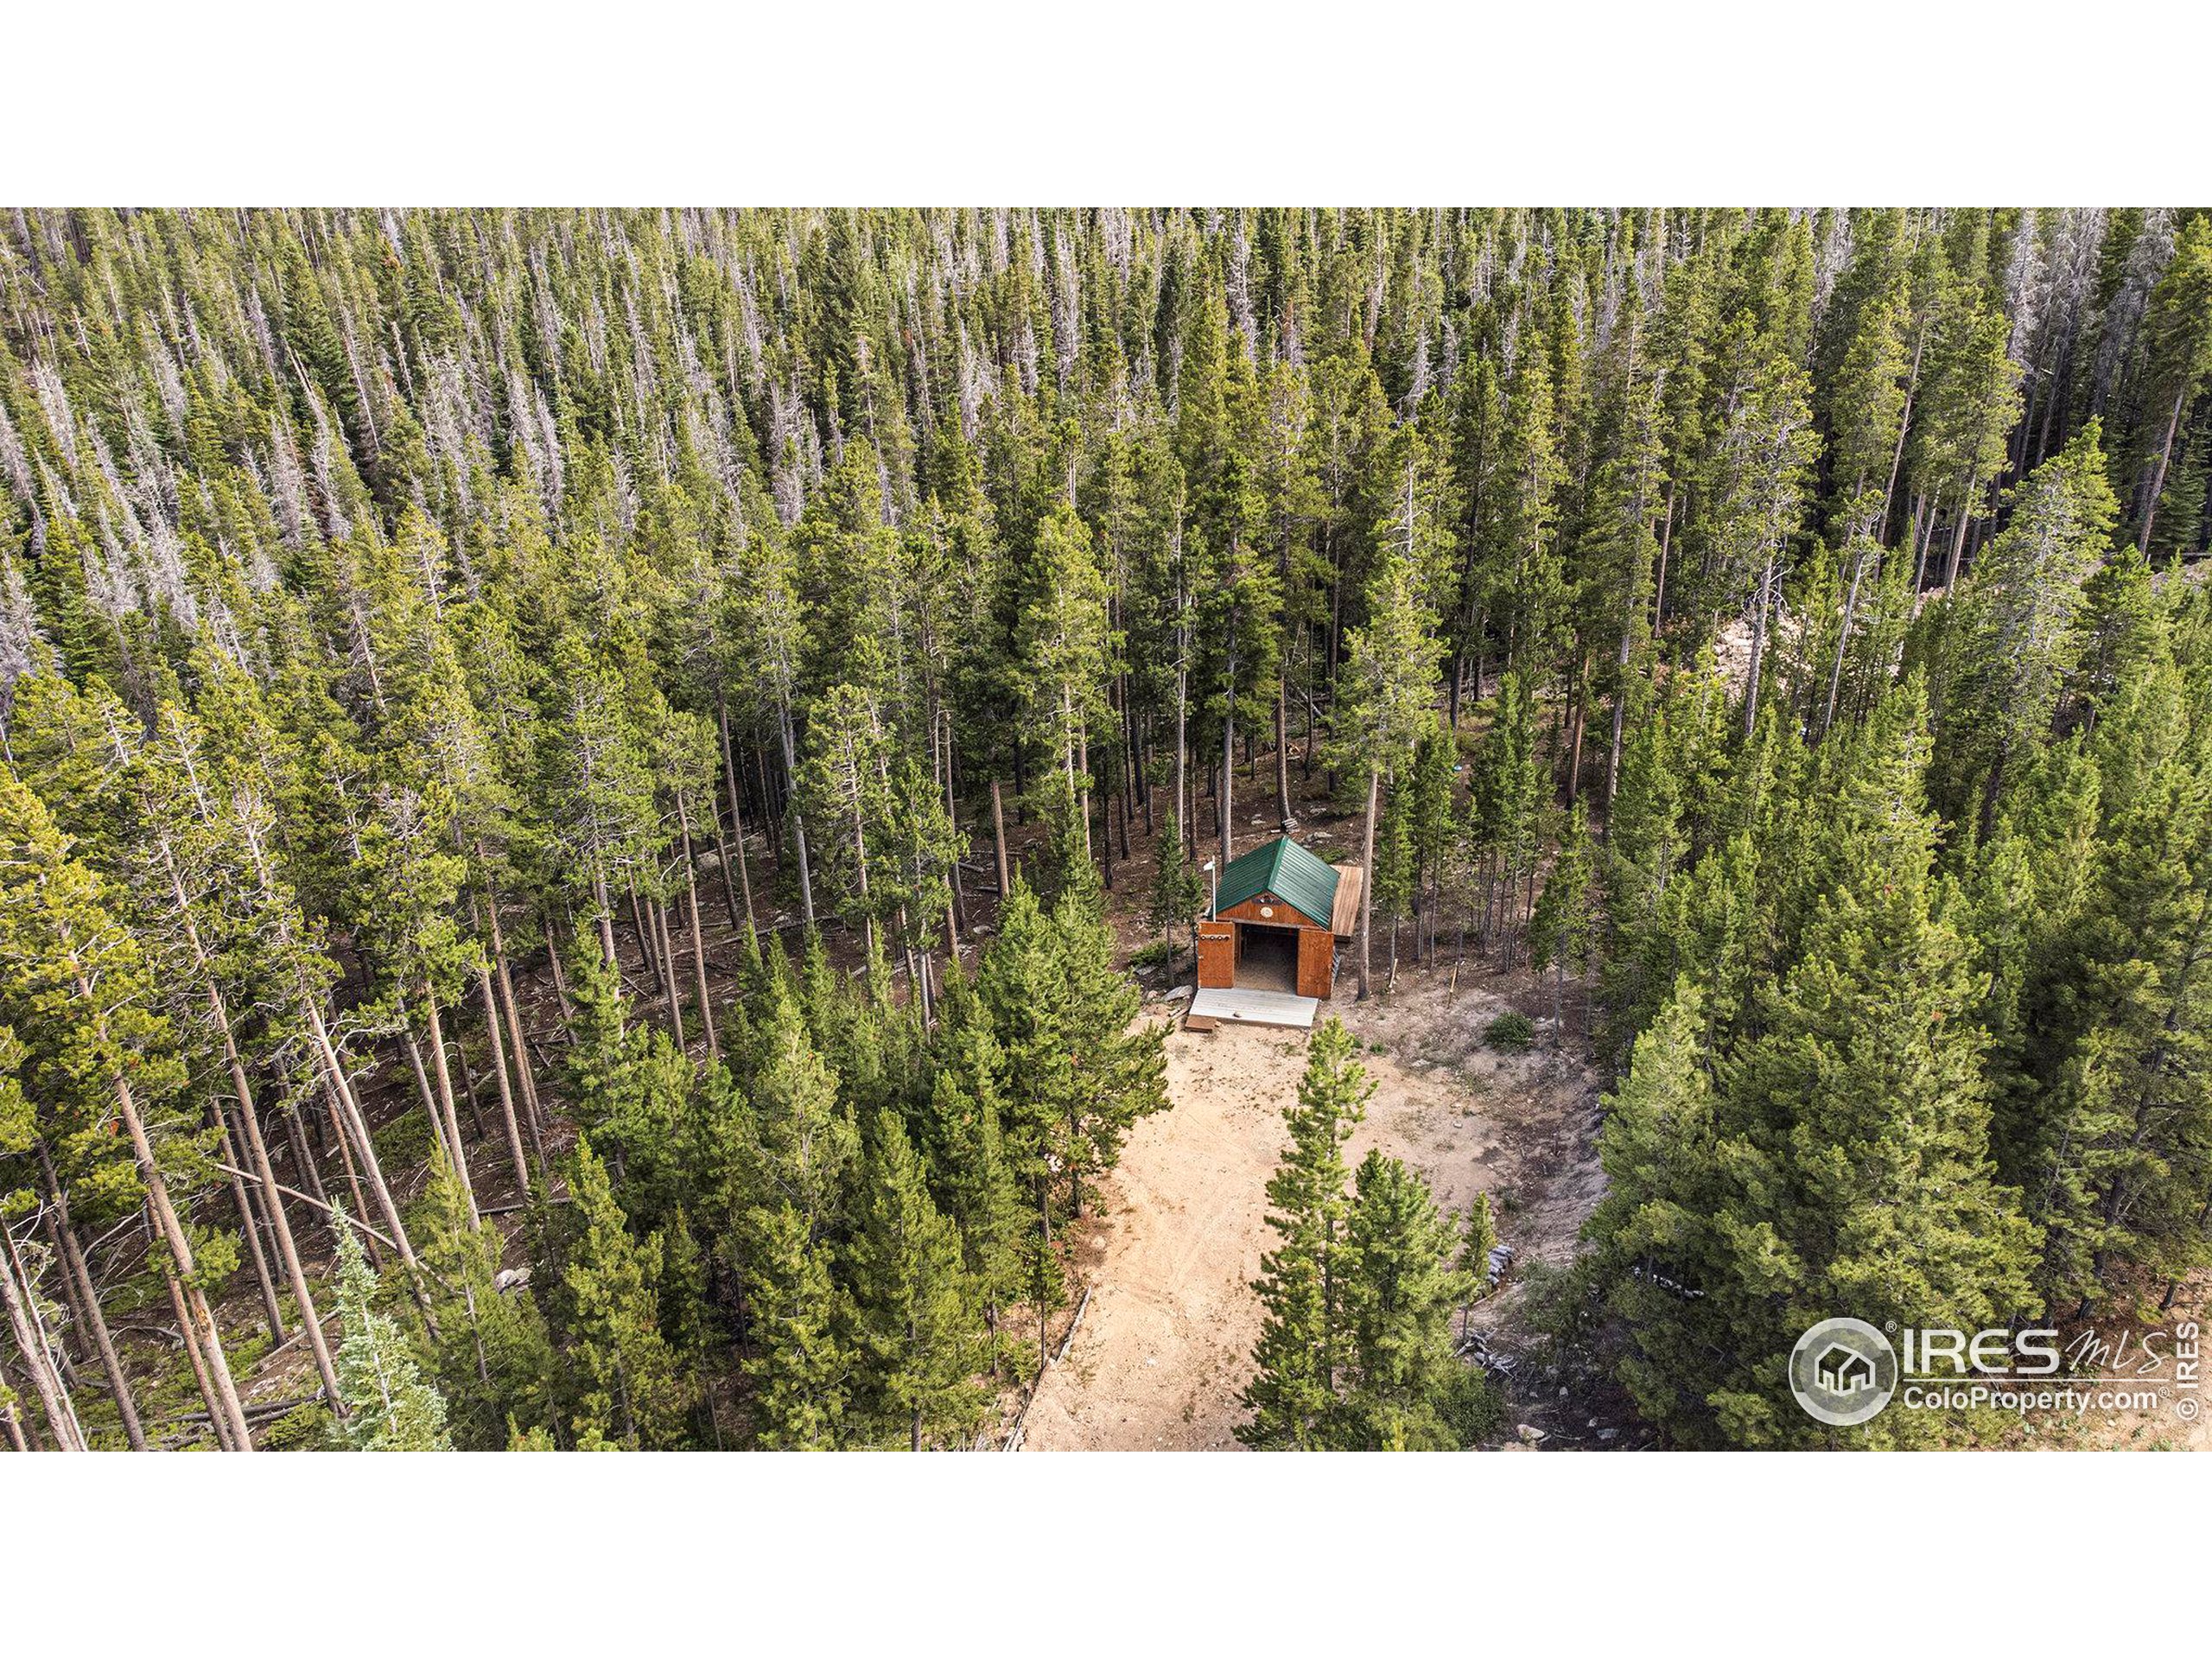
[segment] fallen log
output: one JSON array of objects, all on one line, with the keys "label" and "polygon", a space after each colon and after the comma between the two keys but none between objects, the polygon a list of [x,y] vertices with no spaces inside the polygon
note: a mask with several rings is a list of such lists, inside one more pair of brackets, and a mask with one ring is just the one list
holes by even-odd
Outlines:
[{"label": "fallen log", "polygon": [[1071,1344],[1091,1297],[1091,1287],[1086,1284],[1077,1310],[1058,1348],[1052,1357],[1052,1363],[1055,1368],[1065,1358]]},{"label": "fallen log", "polygon": [[[360,1231],[375,1238],[388,1247],[397,1250],[397,1245],[391,1236],[359,1217],[281,1183],[275,1183],[277,1192],[293,1198],[325,1215],[339,1217]],[[263,1184],[257,1175],[217,1161],[213,1166],[224,1173],[259,1185]]]},{"label": "fallen log", "polygon": [[1086,1284],[1076,1311],[1058,1347],[1046,1364],[1041,1367],[1031,1386],[1005,1445],[1000,1449],[1004,1452],[1019,1452],[1023,1442],[1027,1416],[1048,1371],[1058,1366],[1068,1351],[1091,1298],[1092,1286]]}]

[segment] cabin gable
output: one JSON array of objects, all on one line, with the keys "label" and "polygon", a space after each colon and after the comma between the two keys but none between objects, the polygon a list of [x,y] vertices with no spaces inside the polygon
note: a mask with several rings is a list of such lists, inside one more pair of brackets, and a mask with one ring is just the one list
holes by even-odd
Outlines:
[{"label": "cabin gable", "polygon": [[1221,912],[1219,919],[1327,931],[1329,919],[1325,917],[1316,919],[1280,895],[1263,892]]}]

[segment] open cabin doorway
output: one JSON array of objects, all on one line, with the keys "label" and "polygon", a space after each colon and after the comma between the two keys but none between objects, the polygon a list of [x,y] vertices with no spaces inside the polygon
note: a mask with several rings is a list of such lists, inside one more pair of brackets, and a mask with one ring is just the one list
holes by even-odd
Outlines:
[{"label": "open cabin doorway", "polygon": [[1298,930],[1291,927],[1240,921],[1234,982],[1238,988],[1297,994]]}]

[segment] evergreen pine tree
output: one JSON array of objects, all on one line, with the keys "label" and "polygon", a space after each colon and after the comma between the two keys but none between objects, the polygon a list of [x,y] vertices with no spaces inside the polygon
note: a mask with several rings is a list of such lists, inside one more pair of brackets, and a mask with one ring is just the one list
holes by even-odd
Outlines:
[{"label": "evergreen pine tree", "polygon": [[2119,508],[2106,480],[2099,425],[2094,420],[2059,454],[2043,464],[2014,494],[2012,520],[1986,550],[1960,588],[1944,653],[1946,674],[1931,792],[1939,808],[1985,830],[1994,817],[2005,767],[2046,738],[2083,640],[2075,624],[2083,605],[2084,582],[2108,552]]},{"label": "evergreen pine tree", "polygon": [[1534,912],[1529,934],[1531,967],[1553,969],[1552,1015],[1554,1046],[1563,1043],[1562,994],[1567,975],[1586,975],[1596,963],[1599,909],[1596,887],[1596,849],[1590,835],[1585,803],[1576,802],[1553,867]]},{"label": "evergreen pine tree", "polygon": [[1465,1373],[1455,1356],[1450,1325],[1452,1310],[1467,1299],[1465,1278],[1458,1268],[1457,1232],[1435,1205],[1425,1183],[1400,1160],[1370,1151],[1356,1173],[1356,1193],[1346,1224],[1344,1314],[1350,1338],[1349,1383],[1339,1403],[1333,1440],[1340,1447],[1376,1450],[1455,1449],[1461,1444],[1450,1421]]},{"label": "evergreen pine tree", "polygon": [[757,1443],[765,1449],[828,1449],[845,1443],[844,1413],[855,1382],[855,1357],[839,1334],[840,1306],[826,1245],[810,1242],[804,1217],[786,1201],[756,1213],[748,1230],[753,1356],[743,1367],[754,1389],[751,1403]]},{"label": "evergreen pine tree", "polygon": [[573,1336],[569,1353],[579,1388],[574,1408],[573,1428],[579,1443],[595,1438],[635,1449],[664,1449],[682,1444],[692,1386],[661,1332],[658,1297],[650,1273],[660,1253],[657,1239],[641,1246],[631,1235],[613,1197],[606,1168],[587,1139],[580,1138],[569,1171],[576,1217],[562,1266],[565,1287],[573,1305]]},{"label": "evergreen pine tree", "polygon": [[1465,1236],[1457,1264],[1463,1279],[1463,1292],[1461,1338],[1464,1344],[1467,1332],[1467,1314],[1473,1303],[1482,1299],[1491,1287],[1491,1254],[1498,1246],[1498,1236],[1490,1194],[1486,1192],[1478,1192],[1470,1210]]},{"label": "evergreen pine tree", "polygon": [[1369,622],[1351,634],[1338,703],[1332,712],[1332,764],[1366,782],[1363,862],[1370,874],[1362,891],[1359,979],[1361,996],[1370,993],[1371,912],[1375,898],[1378,818],[1383,781],[1407,766],[1424,727],[1435,718],[1432,705],[1443,649],[1428,603],[1427,573],[1416,556],[1419,549],[1395,540],[1383,547],[1368,594]]},{"label": "evergreen pine tree", "polygon": [[434,1159],[419,1245],[431,1288],[429,1303],[435,1333],[426,1325],[419,1340],[429,1354],[450,1433],[462,1450],[499,1450],[521,1424],[550,1431],[555,1421],[554,1358],[544,1320],[528,1282],[499,1287],[503,1242],[495,1225],[470,1223],[464,1193],[442,1160]]},{"label": "evergreen pine tree", "polygon": [[1333,1442],[1340,1378],[1351,1354],[1344,1311],[1346,1276],[1344,1234],[1351,1205],[1343,1148],[1376,1087],[1356,1057],[1360,1045],[1333,1015],[1315,1030],[1296,1101],[1284,1113],[1292,1138],[1268,1185],[1268,1224],[1280,1242],[1262,1259],[1262,1277],[1253,1287],[1263,1307],[1262,1326],[1254,1356],[1256,1374],[1240,1397],[1253,1416],[1236,1433],[1247,1445],[1272,1449],[1325,1449]]},{"label": "evergreen pine tree", "polygon": [[916,1452],[928,1441],[957,1440],[974,1427],[984,1398],[973,1380],[984,1356],[976,1286],[963,1265],[959,1231],[931,1200],[921,1163],[896,1117],[880,1114],[861,1175],[862,1195],[846,1263],[851,1284],[851,1318],[860,1372],[852,1414],[874,1426],[876,1434],[900,1437]]},{"label": "evergreen pine tree", "polygon": [[1172,946],[1172,935],[1177,927],[1191,930],[1193,951],[1196,948],[1196,923],[1206,903],[1206,889],[1202,877],[1189,863],[1185,854],[1178,816],[1171,810],[1156,849],[1158,862],[1147,913],[1147,924]]},{"label": "evergreen pine tree", "polygon": [[377,1308],[378,1281],[352,1229],[341,1214],[338,1234],[338,1311],[345,1334],[335,1356],[346,1416],[334,1432],[344,1448],[355,1451],[450,1451],[445,1402],[435,1386],[424,1378],[397,1323]]}]

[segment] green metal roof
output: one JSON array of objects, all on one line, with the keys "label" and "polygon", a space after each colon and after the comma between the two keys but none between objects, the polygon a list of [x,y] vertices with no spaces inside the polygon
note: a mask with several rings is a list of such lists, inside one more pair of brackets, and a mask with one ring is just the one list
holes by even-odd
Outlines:
[{"label": "green metal roof", "polygon": [[1216,916],[1260,894],[1271,892],[1321,928],[1330,927],[1339,872],[1287,836],[1281,836],[1233,860],[1222,873],[1215,909]]}]

